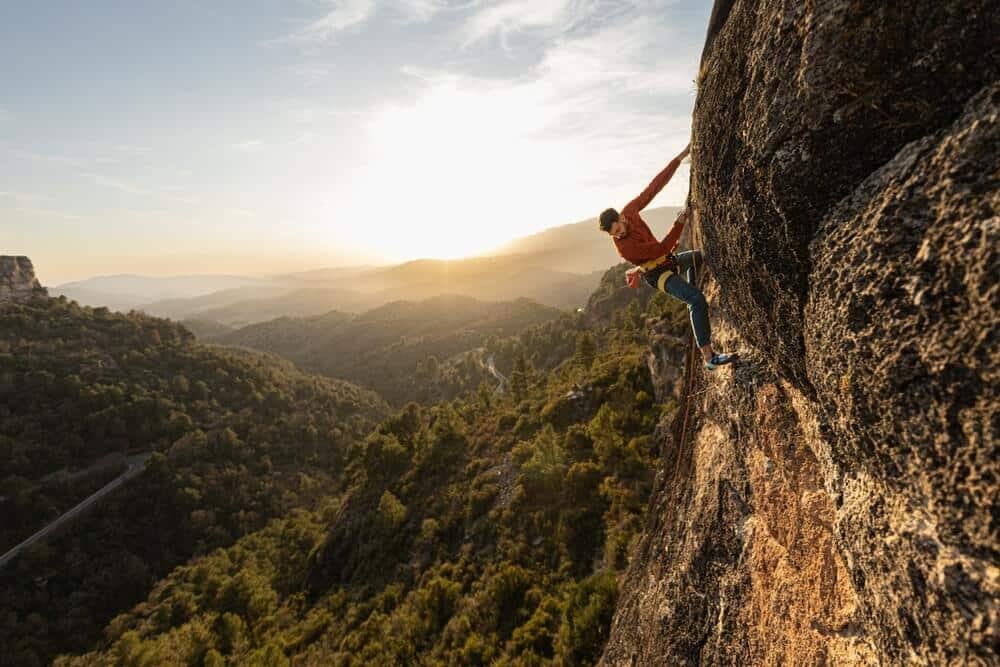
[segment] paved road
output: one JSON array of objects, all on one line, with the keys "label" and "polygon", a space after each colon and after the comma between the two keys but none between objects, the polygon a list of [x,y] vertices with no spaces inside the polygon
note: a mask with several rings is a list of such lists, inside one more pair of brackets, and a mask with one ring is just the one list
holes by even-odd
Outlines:
[{"label": "paved road", "polygon": [[152,452],[148,452],[131,456],[125,459],[126,469],[122,474],[43,528],[4,554],[0,558],[0,568],[4,567],[23,551],[31,546],[36,542],[45,538],[59,528],[81,516],[84,512],[127,481],[141,472]]},{"label": "paved road", "polygon": [[503,393],[506,382],[506,377],[495,368],[494,361],[494,357],[491,353],[487,360],[486,368],[498,381],[498,385],[495,390],[496,393]]}]

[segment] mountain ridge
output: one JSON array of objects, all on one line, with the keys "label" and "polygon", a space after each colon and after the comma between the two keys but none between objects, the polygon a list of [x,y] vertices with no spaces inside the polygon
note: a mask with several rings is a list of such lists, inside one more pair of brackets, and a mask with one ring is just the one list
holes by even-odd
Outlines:
[{"label": "mountain ridge", "polygon": [[[337,267],[259,277],[245,276],[225,276],[236,286],[178,298],[148,299],[122,286],[116,294],[101,289],[103,282],[115,276],[93,279],[99,282],[78,281],[53,288],[53,293],[76,299],[85,305],[105,306],[124,311],[135,309],[180,320],[194,318],[230,325],[246,325],[280,316],[318,314],[332,309],[359,312],[392,300],[429,298],[436,294],[460,291],[476,298],[501,301],[526,296],[553,307],[572,309],[583,306],[607,268],[621,261],[608,238],[597,230],[596,217],[546,230],[510,242],[493,253],[455,260],[421,259],[380,267]],[[655,232],[661,233],[669,226],[679,208],[658,206],[642,212]],[[123,275],[159,286],[160,292],[183,289],[185,277],[159,278]],[[269,294],[251,296],[256,289]]]}]

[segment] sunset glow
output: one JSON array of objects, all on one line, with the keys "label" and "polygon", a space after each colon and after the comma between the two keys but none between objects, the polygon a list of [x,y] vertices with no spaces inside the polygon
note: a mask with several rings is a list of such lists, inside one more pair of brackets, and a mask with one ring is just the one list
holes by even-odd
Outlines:
[{"label": "sunset glow", "polygon": [[[701,2],[593,3],[541,0],[536,3],[382,3],[354,2],[187,5],[175,12],[66,5],[64,25],[87,24],[88,31],[63,29],[26,5],[0,9],[0,62],[6,89],[0,100],[0,214],[4,221],[4,252],[31,255],[50,283],[115,272],[264,272],[463,256],[489,251],[516,237],[587,218],[633,197],[689,138],[697,52],[708,10]],[[686,167],[657,199],[656,205],[680,204],[687,193]],[[123,36],[140,35],[141,49]],[[60,42],[57,52],[43,45]]]}]

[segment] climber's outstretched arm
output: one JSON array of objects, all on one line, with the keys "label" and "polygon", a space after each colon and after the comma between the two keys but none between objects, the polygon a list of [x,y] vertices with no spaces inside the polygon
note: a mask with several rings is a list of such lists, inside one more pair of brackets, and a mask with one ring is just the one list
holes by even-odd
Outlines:
[{"label": "climber's outstretched arm", "polygon": [[676,171],[682,160],[688,155],[690,148],[689,144],[674,158],[668,164],[650,183],[639,196],[629,203],[622,211],[622,215],[631,214],[635,214],[644,209],[669,181]]}]

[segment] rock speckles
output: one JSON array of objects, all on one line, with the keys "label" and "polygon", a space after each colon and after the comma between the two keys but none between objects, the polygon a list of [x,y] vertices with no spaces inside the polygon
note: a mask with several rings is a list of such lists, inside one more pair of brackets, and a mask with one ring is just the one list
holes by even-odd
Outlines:
[{"label": "rock speckles", "polygon": [[[703,63],[695,112],[692,187],[700,225],[698,237],[712,271],[713,327],[723,348],[747,352],[738,368],[710,376],[695,398],[698,418],[677,485],[662,474],[651,502],[647,527],[624,579],[604,663],[616,665],[759,664],[991,664],[1000,650],[1000,542],[997,524],[1000,369],[1000,167],[1000,85],[1000,15],[988,1],[870,3],[857,0],[736,0]],[[677,465],[673,442],[665,442],[665,471]]]}]

